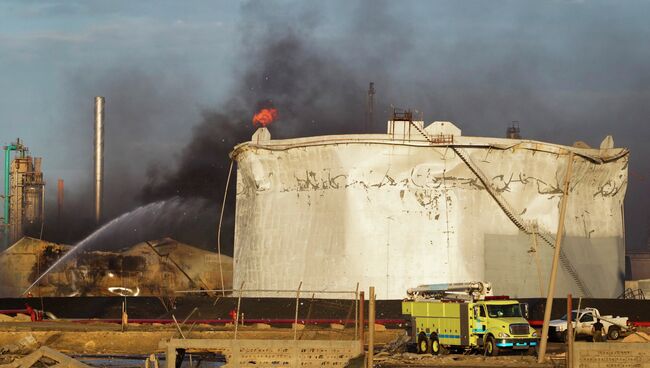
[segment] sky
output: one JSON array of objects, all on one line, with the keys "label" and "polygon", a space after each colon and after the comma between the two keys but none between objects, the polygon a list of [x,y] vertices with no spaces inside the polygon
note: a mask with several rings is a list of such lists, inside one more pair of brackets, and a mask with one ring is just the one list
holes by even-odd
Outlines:
[{"label": "sky", "polygon": [[[257,101],[272,100],[284,107],[280,111],[287,123],[272,134],[279,136],[356,132],[361,124],[367,82],[376,82],[378,112],[374,131],[382,132],[391,105],[421,110],[426,120],[453,120],[466,135],[502,137],[509,122],[519,121],[523,137],[568,145],[580,140],[597,147],[606,135],[613,134],[615,145],[631,149],[630,174],[626,204],[626,236],[628,249],[646,248],[649,222],[650,152],[648,119],[650,115],[650,1],[324,1],[74,1],[0,1],[0,145],[20,137],[42,161],[47,183],[48,208],[53,208],[58,177],[66,181],[66,207],[72,216],[90,217],[93,96],[106,96],[106,199],[106,220],[146,203],[177,193],[197,194],[219,204],[228,166],[227,151],[253,131],[238,122],[249,121]],[[199,153],[212,149],[221,156],[202,163]],[[198,172],[213,167],[214,177],[203,178]],[[213,233],[214,216],[200,230]],[[71,238],[90,231],[82,224]],[[182,175],[200,183],[181,182]]]},{"label": "sky", "polygon": [[[123,99],[119,118],[126,120],[118,127],[132,136],[125,154],[148,159],[162,155],[168,159],[186,143],[192,122],[198,122],[202,109],[222,99],[230,80],[229,72],[234,62],[227,51],[236,47],[234,25],[237,21],[239,4],[230,2],[198,1],[191,7],[172,1],[158,3],[85,1],[24,1],[8,2],[0,2],[0,65],[3,83],[0,100],[1,121],[3,143],[20,136],[35,153],[46,157],[48,178],[62,177],[69,180],[72,189],[85,180],[92,141],[87,138],[92,132],[92,125],[86,124],[93,113],[93,96],[105,94],[107,88],[119,88],[126,84],[131,88],[128,94],[109,96],[108,105],[115,105],[117,99]],[[150,96],[165,103],[150,110],[136,98],[147,100]],[[165,134],[165,129],[174,125],[174,138]],[[166,137],[164,146],[154,143]]]}]

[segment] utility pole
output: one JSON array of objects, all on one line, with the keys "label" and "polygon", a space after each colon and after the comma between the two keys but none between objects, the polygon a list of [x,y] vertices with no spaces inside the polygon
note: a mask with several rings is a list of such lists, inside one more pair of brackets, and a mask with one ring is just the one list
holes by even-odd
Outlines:
[{"label": "utility pole", "polygon": [[374,359],[374,347],[375,313],[376,313],[375,306],[375,289],[372,285],[369,289],[369,301],[368,332],[368,343],[367,366],[368,368],[372,368]]},{"label": "utility pole", "polygon": [[538,358],[538,363],[543,363],[544,361],[547,345],[550,318],[555,290],[557,271],[561,245],[564,228],[564,222],[569,192],[569,186],[574,157],[574,153],[570,152],[568,160],[566,173],[564,178],[563,193],[560,204],[560,211],[555,244],[555,250],[552,264],[546,303],[545,308],[544,319],[540,344],[540,348]]},{"label": "utility pole", "polygon": [[566,364],[567,368],[573,368],[573,350],[574,336],[572,316],[572,295],[568,293],[567,300],[567,351],[566,356],[567,360]]}]

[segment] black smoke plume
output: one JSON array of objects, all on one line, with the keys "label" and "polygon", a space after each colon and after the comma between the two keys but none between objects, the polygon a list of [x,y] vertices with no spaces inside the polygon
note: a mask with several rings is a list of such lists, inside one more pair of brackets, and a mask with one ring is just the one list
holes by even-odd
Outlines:
[{"label": "black smoke plume", "polygon": [[[255,129],[250,119],[258,109],[271,106],[279,110],[279,119],[268,126],[274,138],[307,135],[359,132],[363,125],[364,104],[365,98],[363,88],[357,84],[352,71],[334,58],[324,57],[322,51],[309,45],[290,28],[286,28],[281,35],[276,31],[266,39],[259,40],[259,45],[254,52],[249,50],[248,60],[254,61],[247,68],[231,99],[219,109],[205,112],[201,123],[194,127],[191,142],[184,148],[177,169],[170,172],[154,166],[150,172],[151,179],[141,192],[141,201],[148,202],[173,196],[190,197],[197,196],[209,199],[220,204],[224,193],[229,165],[229,153],[237,143],[248,141]],[[234,225],[234,172],[228,197],[222,242],[227,252],[232,252]],[[216,228],[202,244],[216,244]],[[208,222],[217,223],[217,210]]]},{"label": "black smoke plume", "polygon": [[[289,10],[270,2],[254,1],[242,6],[239,48],[233,51],[232,59],[237,61],[235,82],[224,101],[205,108],[201,117],[193,117],[192,85],[201,82],[182,73],[180,78],[164,79],[177,73],[163,72],[153,75],[130,66],[111,73],[100,89],[84,88],[85,96],[107,95],[107,118],[122,124],[122,142],[106,150],[130,153],[126,158],[111,157],[106,170],[113,173],[106,199],[110,199],[109,218],[148,202],[177,196],[206,198],[213,208],[186,233],[166,234],[214,250],[217,222],[230,162],[228,154],[235,144],[249,140],[254,130],[251,118],[261,102],[271,101],[278,110],[278,120],[269,126],[273,138],[360,132],[364,122],[367,82],[374,81],[377,91],[374,132],[380,132],[392,105],[422,110],[426,120],[449,120],[457,123],[465,135],[501,137],[512,120],[519,120],[524,138],[568,144],[581,139],[596,148],[605,135],[613,134],[617,146],[631,148],[630,173],[625,217],[628,248],[644,248],[648,218],[649,165],[647,138],[650,134],[650,53],[643,46],[650,35],[650,23],[642,16],[649,6],[638,3],[633,7],[615,7],[599,1],[511,4],[474,2],[470,7],[443,1],[420,6],[396,5],[390,2],[361,1],[357,4],[335,2],[335,22],[320,15],[327,12],[312,3],[298,3]],[[223,238],[224,249],[232,249],[234,206],[234,177],[231,182]],[[93,230],[71,216],[69,239]],[[142,131],[164,131],[160,142],[139,142]],[[151,152],[180,152],[175,161],[158,162]],[[329,39],[328,26],[343,29]],[[79,212],[88,211],[86,201],[78,200]],[[190,136],[177,137],[179,129],[191,130]],[[172,115],[176,122],[157,123]]]}]

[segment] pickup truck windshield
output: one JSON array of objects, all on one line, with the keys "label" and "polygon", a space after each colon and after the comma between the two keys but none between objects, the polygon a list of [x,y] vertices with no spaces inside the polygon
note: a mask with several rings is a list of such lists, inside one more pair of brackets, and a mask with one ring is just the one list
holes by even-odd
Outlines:
[{"label": "pickup truck windshield", "polygon": [[[572,321],[576,321],[577,317],[577,312],[575,311],[573,312],[572,313]],[[567,320],[567,314],[564,315],[559,319],[563,320]]]},{"label": "pickup truck windshield", "polygon": [[519,304],[510,304],[508,305],[487,305],[488,313],[489,317],[497,318],[502,317],[522,317],[522,316]]}]

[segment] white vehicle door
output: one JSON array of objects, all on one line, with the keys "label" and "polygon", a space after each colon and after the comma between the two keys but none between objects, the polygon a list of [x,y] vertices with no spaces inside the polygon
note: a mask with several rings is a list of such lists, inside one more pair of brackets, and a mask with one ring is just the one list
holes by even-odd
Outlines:
[{"label": "white vehicle door", "polygon": [[595,321],[591,312],[587,312],[581,316],[579,320],[578,326],[577,328],[578,334],[591,335],[592,333],[592,327],[595,322]]}]

